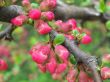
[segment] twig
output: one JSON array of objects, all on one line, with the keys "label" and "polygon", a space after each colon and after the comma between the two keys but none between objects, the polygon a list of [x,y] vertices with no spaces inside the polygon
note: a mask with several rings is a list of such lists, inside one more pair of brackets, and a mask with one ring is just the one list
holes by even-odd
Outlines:
[{"label": "twig", "polygon": [[[108,20],[110,20],[110,15],[107,13],[102,14],[98,11],[97,11],[93,8],[84,7],[80,7],[73,5],[68,5],[64,3],[60,3],[62,2],[58,0],[58,5],[54,11],[56,16],[57,21],[59,19],[66,20],[72,18],[84,20],[98,20],[104,22]],[[94,1],[94,5],[99,3],[97,2],[97,0],[95,3]]]},{"label": "twig", "polygon": [[12,32],[14,31],[15,27],[14,28],[12,24],[9,24],[5,30],[0,32],[0,40],[3,38],[7,40],[12,40],[13,39],[12,36]]},{"label": "twig", "polygon": [[[64,43],[63,44],[75,57],[79,62],[81,62],[86,65],[92,70],[94,79],[95,82],[102,82],[99,71],[98,70],[97,58],[96,60],[95,56],[91,56],[87,54],[78,48],[74,41],[72,41],[66,38]],[[54,39],[57,35],[58,33],[53,30],[50,32],[50,34],[51,40],[55,40]]]}]

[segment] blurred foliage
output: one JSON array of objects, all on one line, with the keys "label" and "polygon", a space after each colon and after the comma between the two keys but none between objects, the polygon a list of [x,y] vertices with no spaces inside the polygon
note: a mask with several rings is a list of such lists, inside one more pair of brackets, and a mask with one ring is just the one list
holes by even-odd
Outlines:
[{"label": "blurred foliage", "polygon": [[[0,45],[5,45],[10,48],[11,57],[5,59],[7,60],[9,65],[9,69],[8,70],[4,72],[0,72],[0,80],[3,79],[3,82],[61,82],[52,79],[50,74],[48,73],[44,74],[39,71],[36,64],[32,61],[31,56],[30,57],[29,52],[30,48],[40,40],[47,42],[48,40],[48,36],[39,36],[37,32],[35,30],[33,26],[29,25],[24,25],[23,27],[19,27],[15,30],[13,34],[14,38],[14,40],[10,42],[8,41],[0,41]],[[102,39],[104,37],[107,35],[106,26],[109,30],[110,28],[110,22],[108,21],[105,28],[105,25],[98,21],[88,21],[84,23],[84,28],[83,26],[84,32],[88,32],[92,36],[93,40],[91,44],[87,45],[80,45],[79,47],[83,50],[88,53],[94,53],[91,55],[95,55],[99,58],[103,55],[107,53],[110,53],[110,42],[106,42],[102,44],[104,45],[98,47],[98,48],[94,50],[94,48]],[[87,6],[91,4],[91,0],[61,0],[64,1],[66,3],[73,5]],[[0,23],[0,31],[4,29],[7,25],[8,24],[4,24]],[[18,5],[22,4],[19,2],[22,0],[16,0]],[[103,82],[110,82],[110,80],[107,80]],[[102,10],[103,8],[103,2],[102,4]],[[34,3],[33,6],[35,6],[36,7]],[[73,61],[72,59],[71,61]],[[75,63],[74,61],[73,63]],[[33,3],[33,0],[32,1]],[[110,32],[109,33],[110,35]]]}]

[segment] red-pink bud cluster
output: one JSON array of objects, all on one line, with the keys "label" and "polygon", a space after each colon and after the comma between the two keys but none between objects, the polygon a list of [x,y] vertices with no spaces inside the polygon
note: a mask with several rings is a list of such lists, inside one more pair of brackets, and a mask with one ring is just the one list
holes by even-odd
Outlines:
[{"label": "red-pink bud cluster", "polygon": [[105,63],[110,63],[110,54],[105,54],[102,58],[102,62]]},{"label": "red-pink bud cluster", "polygon": [[11,18],[11,23],[16,26],[20,26],[24,24],[23,23],[26,21],[27,17],[24,15],[20,15],[16,17],[12,19]]},{"label": "red-pink bud cluster", "polygon": [[106,67],[102,67],[104,68],[101,68],[101,73],[102,79],[105,79],[103,80],[110,78],[110,68]]},{"label": "red-pink bud cluster", "polygon": [[43,0],[40,5],[40,9],[43,11],[47,11],[52,10],[56,7],[56,0]]},{"label": "red-pink bud cluster", "polygon": [[92,39],[89,35],[84,35],[82,38],[81,43],[83,44],[87,44],[91,43]]},{"label": "red-pink bud cluster", "polygon": [[63,46],[62,45],[59,45],[55,46],[55,53],[61,58],[63,62],[67,62],[68,60],[68,58],[70,54],[68,50]]},{"label": "red-pink bud cluster", "polygon": [[30,1],[28,0],[22,0],[22,5],[27,7],[30,6]]},{"label": "red-pink bud cluster", "polygon": [[45,21],[45,19],[51,21],[54,19],[54,13],[50,11],[46,12],[42,12],[42,17]]},{"label": "red-pink bud cluster", "polygon": [[[41,44],[39,43],[35,45],[30,51],[30,53],[32,57],[33,61],[35,61],[37,64],[40,70],[43,72],[49,71],[52,75],[53,76],[57,74],[59,75],[63,73],[67,68],[68,64],[67,61],[69,56],[69,52],[68,51],[65,47],[60,45],[56,46],[54,51],[50,49],[50,45],[48,44]],[[63,61],[59,63],[57,60],[58,58],[60,62],[61,61]],[[56,52],[58,53],[55,53]]]},{"label": "red-pink bud cluster", "polygon": [[76,79],[78,72],[76,69],[70,69],[68,73],[66,78],[68,82],[75,82],[76,80]]},{"label": "red-pink bud cluster", "polygon": [[2,59],[0,59],[0,71],[2,71],[7,70],[8,66],[6,62]]},{"label": "red-pink bud cluster", "polygon": [[44,35],[49,33],[52,29],[47,23],[41,20],[37,20],[39,21],[36,21],[35,26],[36,31],[37,30],[39,34]]},{"label": "red-pink bud cluster", "polygon": [[41,11],[37,9],[32,9],[28,12],[30,13],[28,14],[31,19],[35,20],[40,19],[41,15]]}]

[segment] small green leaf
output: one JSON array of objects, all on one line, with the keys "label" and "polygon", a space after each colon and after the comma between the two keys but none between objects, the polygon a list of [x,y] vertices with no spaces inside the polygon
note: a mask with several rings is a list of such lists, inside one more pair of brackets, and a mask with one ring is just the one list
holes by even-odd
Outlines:
[{"label": "small green leaf", "polygon": [[87,33],[83,33],[79,35],[82,37],[86,35],[86,34]]},{"label": "small green leaf", "polygon": [[110,20],[106,22],[106,27],[109,31],[110,30]]},{"label": "small green leaf", "polygon": [[49,21],[48,24],[54,29],[58,28],[58,26],[54,24],[56,23],[53,21]]},{"label": "small green leaf", "polygon": [[48,42],[49,42],[50,36],[49,38],[49,34],[45,34],[47,35],[39,35],[40,37],[39,36],[39,41]]},{"label": "small green leaf", "polygon": [[29,24],[33,24],[34,21],[30,18],[28,20]]},{"label": "small green leaf", "polygon": [[100,0],[99,9],[100,7],[99,11],[102,13],[104,13],[106,10],[106,5],[104,0]]},{"label": "small green leaf", "polygon": [[100,71],[100,67],[95,68],[99,71]]},{"label": "small green leaf", "polygon": [[55,43],[53,44],[58,45],[62,44],[65,40],[65,36],[63,34],[59,34],[55,37],[54,42]]},{"label": "small green leaf", "polygon": [[71,56],[69,58],[70,62],[75,65],[77,63],[73,55],[71,53]]},{"label": "small green leaf", "polygon": [[0,31],[2,29],[3,25],[4,24],[0,24]]},{"label": "small green leaf", "polygon": [[75,36],[79,35],[79,32],[77,30],[73,30],[72,33],[73,36]]}]

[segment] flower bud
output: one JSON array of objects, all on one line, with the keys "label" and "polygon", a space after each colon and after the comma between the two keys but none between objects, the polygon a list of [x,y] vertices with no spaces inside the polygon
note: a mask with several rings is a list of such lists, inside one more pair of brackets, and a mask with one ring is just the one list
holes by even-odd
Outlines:
[{"label": "flower bud", "polygon": [[104,68],[101,68],[101,73],[102,79],[105,79],[103,80],[110,78],[110,68],[106,67],[102,67]]},{"label": "flower bud", "polygon": [[52,29],[47,23],[42,23],[42,25],[41,23],[37,29],[38,33],[42,35],[48,34]]},{"label": "flower bud", "polygon": [[41,11],[37,9],[32,9],[28,12],[30,13],[28,14],[31,19],[36,20],[40,19],[41,15]]},{"label": "flower bud", "polygon": [[11,18],[11,23],[16,26],[20,26],[24,24],[23,23],[26,21],[27,17],[24,15],[20,15],[16,17],[12,19]]},{"label": "flower bud", "polygon": [[69,52],[65,47],[61,45],[57,45],[56,47],[55,45],[55,51],[57,55],[58,53],[58,55],[64,62],[67,61],[67,60],[69,56]]},{"label": "flower bud", "polygon": [[110,63],[110,54],[105,54],[102,58],[102,62],[106,63]]},{"label": "flower bud", "polygon": [[2,59],[0,59],[0,71],[2,71],[7,70],[8,66],[6,62]]},{"label": "flower bud", "polygon": [[57,66],[57,63],[55,59],[53,58],[49,59],[51,60],[46,64],[46,68],[52,75],[55,71]]},{"label": "flower bud", "polygon": [[54,18],[54,13],[50,11],[46,12],[44,12],[42,13],[42,17],[47,20],[52,21]]},{"label": "flower bud", "polygon": [[79,78],[78,76],[79,79],[79,82],[89,82],[87,74],[83,71],[81,70],[79,74]]},{"label": "flower bud", "polygon": [[72,30],[73,29],[77,28],[77,23],[75,19],[70,19],[66,22],[71,26],[72,26]]},{"label": "flower bud", "polygon": [[66,63],[62,63],[57,65],[56,73],[60,74],[64,72],[66,70],[67,66],[67,64]]},{"label": "flower bud", "polygon": [[45,73],[46,71],[46,66],[41,64],[37,64],[38,68],[42,71],[41,72]]},{"label": "flower bud", "polygon": [[32,53],[32,57],[33,61],[34,61],[39,64],[41,64],[45,63],[48,57],[47,55],[43,54],[44,53],[38,50]]},{"label": "flower bud", "polygon": [[70,82],[75,82],[76,80],[76,79],[78,72],[76,69],[70,69],[66,77],[67,81]]},{"label": "flower bud", "polygon": [[88,44],[92,42],[92,38],[88,35],[86,35],[82,37],[81,43],[84,44]]}]

